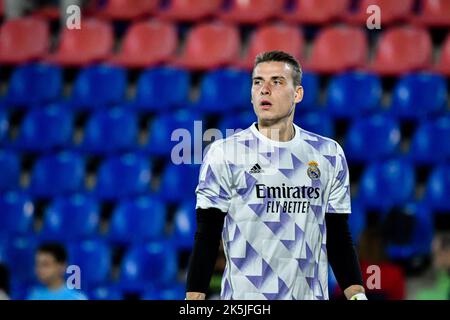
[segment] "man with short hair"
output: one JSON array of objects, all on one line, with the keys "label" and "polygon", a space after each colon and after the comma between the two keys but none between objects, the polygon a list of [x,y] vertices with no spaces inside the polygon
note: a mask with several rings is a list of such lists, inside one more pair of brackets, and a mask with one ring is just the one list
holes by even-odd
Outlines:
[{"label": "man with short hair", "polygon": [[366,299],[360,269],[347,222],[350,211],[350,191],[348,167],[343,150],[335,141],[307,131],[293,123],[295,107],[303,98],[303,88],[301,84],[301,67],[294,57],[282,51],[270,51],[257,56],[252,74],[252,103],[257,119],[250,127],[231,136],[211,144],[201,167],[199,181],[196,191],[197,232],[188,270],[186,299],[198,300],[205,299],[222,235],[226,264],[222,280],[221,299],[268,299],[321,300],[328,299],[328,262],[332,267],[335,275],[347,298],[353,300]]}]

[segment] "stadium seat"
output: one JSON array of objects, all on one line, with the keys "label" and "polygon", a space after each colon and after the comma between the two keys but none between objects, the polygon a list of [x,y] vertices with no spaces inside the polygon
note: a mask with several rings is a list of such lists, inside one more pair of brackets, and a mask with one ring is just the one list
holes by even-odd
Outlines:
[{"label": "stadium seat", "polygon": [[231,0],[231,2],[228,9],[218,14],[219,18],[227,22],[243,24],[254,24],[263,23],[278,16],[283,11],[284,0],[249,0],[245,1],[239,0]]},{"label": "stadium seat", "polygon": [[327,27],[322,29],[314,41],[310,58],[305,65],[306,70],[322,73],[333,73],[340,72],[365,66],[368,55],[368,45],[366,37],[362,29],[354,27],[339,26],[335,27]]},{"label": "stadium seat", "polygon": [[400,78],[396,84],[392,94],[392,102],[390,107],[393,114],[402,118],[416,119],[422,117],[427,117],[445,112],[448,97],[446,81],[444,77],[440,75],[428,73],[419,73],[415,74],[409,74]]},{"label": "stadium seat", "polygon": [[[137,84],[137,90],[135,98],[131,103],[134,108],[143,111],[167,111],[176,107],[180,107],[187,102],[190,88],[190,73],[182,69],[167,67],[157,67],[159,68],[145,69],[140,75]],[[177,90],[173,90],[173,88],[177,88]]]},{"label": "stadium seat", "polygon": [[427,256],[431,253],[431,248],[434,231],[434,218],[432,213],[424,203],[416,203],[413,202],[405,204],[401,210],[392,212],[384,220],[389,224],[386,228],[387,256],[392,260],[401,260],[416,259]]},{"label": "stadium seat", "polygon": [[361,25],[365,25],[368,18],[372,15],[372,11],[367,12],[368,8],[372,5],[378,6],[380,10],[380,25],[383,26],[395,23],[396,22],[402,22],[406,21],[411,16],[414,4],[414,0],[399,0],[395,1],[387,0],[362,0],[358,2],[358,7],[355,13],[348,13],[345,17],[345,21],[348,23],[358,24]]},{"label": "stadium seat", "polygon": [[365,115],[380,108],[383,91],[380,78],[374,74],[363,72],[347,72],[334,76],[330,81],[327,92],[327,99],[326,106],[332,115],[339,117],[345,118],[363,115]]},{"label": "stadium seat", "polygon": [[45,21],[36,18],[28,17],[17,18],[6,21],[0,28],[0,64],[20,64],[30,62],[44,57],[48,51],[50,40],[49,29]]},{"label": "stadium seat", "polygon": [[444,212],[450,213],[450,199],[448,195],[450,194],[450,166],[447,164],[442,164],[434,169],[428,179],[424,199],[432,209]]},{"label": "stadium seat", "polygon": [[[203,127],[203,122],[198,122],[204,120],[200,114],[185,109],[174,113],[165,113],[157,116],[149,121],[149,134],[148,141],[144,146],[145,151],[152,155],[165,156],[170,157],[174,147],[187,138],[191,141],[196,138],[194,133],[195,121],[197,121],[197,125]],[[195,148],[191,148],[191,154],[183,156],[187,156],[194,155],[197,150]],[[190,137],[186,137],[188,133]]]},{"label": "stadium seat", "polygon": [[0,192],[4,192],[10,190],[16,190],[19,186],[19,182],[21,171],[21,161],[19,155],[11,151],[4,149],[0,149],[0,177],[1,175],[0,184]]},{"label": "stadium seat", "polygon": [[407,161],[399,159],[392,159],[387,161],[375,162],[368,165],[364,171],[360,181],[358,197],[367,208],[372,209],[388,209],[395,205],[400,205],[405,203],[414,197],[415,189],[415,174],[414,169],[411,163]]},{"label": "stadium seat", "polygon": [[200,88],[200,95],[198,101],[194,102],[191,108],[198,111],[208,113],[229,113],[245,107],[250,107],[251,76],[248,72],[234,69],[219,69],[208,72],[204,75],[201,81]]},{"label": "stadium seat", "polygon": [[164,170],[161,177],[161,184],[159,188],[159,196],[168,202],[174,203],[182,201],[191,197],[194,195],[196,184],[197,186],[198,181],[199,167],[185,164],[177,165],[169,163]]},{"label": "stadium seat", "polygon": [[130,112],[123,108],[112,108],[112,109],[97,111],[91,115],[87,123],[84,133],[84,138],[79,146],[80,150],[93,154],[104,153],[112,153],[117,152],[130,151],[137,145],[138,127],[138,120],[134,113]]},{"label": "stadium seat", "polygon": [[165,229],[167,214],[166,208],[163,202],[157,198],[150,198],[147,196],[134,199],[130,199],[120,202],[114,211],[112,217],[108,233],[108,238],[113,242],[123,244],[138,243],[144,241],[162,239]]},{"label": "stadium seat", "polygon": [[33,151],[49,151],[70,145],[74,128],[74,118],[72,113],[55,104],[41,109],[35,109],[28,112],[25,117],[20,127],[20,130],[17,139],[12,142],[12,145],[20,150]]},{"label": "stadium seat", "polygon": [[304,95],[302,100],[299,105],[302,109],[308,109],[314,110],[318,107],[319,101],[320,86],[319,79],[319,75],[311,72],[303,71],[301,84],[304,89]]},{"label": "stadium seat", "polygon": [[167,8],[161,9],[158,13],[159,18],[165,19],[173,21],[192,22],[196,22],[203,19],[210,17],[220,10],[223,0],[212,0],[208,1],[200,0],[171,0]]},{"label": "stadium seat", "polygon": [[108,244],[100,240],[87,240],[79,242],[75,242],[68,246],[68,261],[70,265],[75,265],[79,267],[82,273],[81,280],[81,288],[87,290],[107,283],[110,277],[112,261],[112,255],[111,250]]},{"label": "stadium seat", "polygon": [[56,154],[44,155],[37,160],[33,167],[31,175],[31,180],[29,190],[32,194],[38,197],[52,197],[60,195],[64,195],[83,190],[84,186],[85,165],[84,160],[76,153],[68,151],[64,151]]},{"label": "stadium seat", "polygon": [[5,110],[1,110],[0,108],[0,145],[2,145],[4,141],[6,141],[8,137],[8,131],[10,127],[9,114]]},{"label": "stadium seat", "polygon": [[150,191],[151,169],[148,159],[135,154],[130,153],[119,156],[114,156],[106,159],[100,166],[97,176],[97,183],[95,187],[95,194],[99,197],[106,200],[112,200],[132,196],[137,196]]},{"label": "stadium seat", "polygon": [[308,24],[321,25],[325,25],[331,22],[342,18],[348,9],[351,1],[347,0],[338,0],[334,1],[322,0],[295,0],[293,10],[282,14],[282,18],[286,21],[292,23]]},{"label": "stadium seat", "polygon": [[409,26],[405,27],[394,27],[386,31],[382,34],[377,47],[374,60],[369,69],[383,76],[394,76],[406,73],[425,69],[431,67],[432,51],[432,41],[430,35],[426,30]]},{"label": "stadium seat", "polygon": [[301,108],[300,104],[300,108],[296,110],[294,117],[295,121],[294,122],[303,129],[307,131],[327,137],[334,137],[335,131],[333,120],[328,113],[317,111],[308,111],[304,112]]},{"label": "stadium seat", "polygon": [[437,119],[429,120],[422,122],[416,130],[412,138],[410,148],[408,154],[415,163],[422,164],[433,164],[445,161],[446,159],[450,159],[450,139],[443,137],[450,137],[450,116],[442,117]]},{"label": "stadium seat", "polygon": [[16,192],[7,192],[0,195],[0,233],[9,237],[19,235],[25,235],[30,234],[33,230],[34,204],[28,196],[22,193]]},{"label": "stadium seat", "polygon": [[104,18],[114,20],[135,20],[143,18],[147,18],[151,15],[156,13],[160,2],[160,0],[108,0],[103,8],[96,12],[99,18]]},{"label": "stadium seat", "polygon": [[348,159],[352,161],[369,161],[386,158],[387,157],[396,155],[399,151],[401,138],[400,125],[394,118],[381,115],[374,115],[374,116],[357,119],[355,119],[346,136],[345,143],[345,149]]},{"label": "stadium seat", "polygon": [[450,34],[449,32],[442,46],[440,57],[437,63],[434,68],[435,71],[438,72],[447,77],[450,77]]},{"label": "stadium seat", "polygon": [[418,15],[412,17],[411,22],[416,24],[423,25],[430,27],[450,27],[450,0],[420,0],[421,8]]},{"label": "stadium seat", "polygon": [[363,231],[367,228],[367,214],[365,209],[363,205],[358,201],[354,200],[351,205],[351,213],[348,220],[349,226],[353,241],[358,244]]},{"label": "stadium seat", "polygon": [[59,197],[53,200],[46,209],[44,215],[42,228],[40,232],[40,236],[43,240],[52,241],[59,241],[63,242],[76,241],[95,237],[98,233],[99,229],[100,215],[100,211],[99,204],[93,198],[80,194],[75,194],[65,197]]},{"label": "stadium seat", "polygon": [[87,295],[89,300],[123,300],[124,298],[120,289],[115,286],[111,285],[106,285],[104,286],[99,286],[92,289],[88,291]]},{"label": "stadium seat", "polygon": [[241,68],[251,70],[254,64],[256,56],[260,53],[263,52],[275,50],[281,50],[289,53],[299,60],[302,60],[303,52],[305,45],[302,32],[295,26],[287,25],[278,23],[276,24],[264,25],[259,28],[252,34],[247,52],[245,56],[242,60],[237,61],[236,65]]},{"label": "stadium seat", "polygon": [[125,292],[136,292],[142,291],[154,285],[165,285],[174,282],[178,268],[178,264],[176,252],[174,248],[169,242],[163,241],[156,241],[134,245],[127,251],[122,261],[120,269],[120,285]]},{"label": "stadium seat", "polygon": [[34,278],[35,254],[37,246],[36,240],[31,236],[29,237],[23,236],[13,237],[7,239],[5,250],[5,260],[4,262],[8,269],[15,271],[10,273],[10,283],[12,284],[17,281],[22,282],[28,282],[33,280]]},{"label": "stadium seat", "polygon": [[215,22],[211,23],[201,23],[191,28],[187,36],[185,47],[181,55],[173,60],[173,64],[178,67],[185,68],[192,70],[198,71],[227,66],[232,64],[238,58],[240,47],[240,39],[238,29],[235,27],[220,23]]},{"label": "stadium seat", "polygon": [[150,289],[145,291],[141,297],[141,300],[184,300],[186,295],[186,289],[185,285],[180,284],[176,284],[168,286],[161,288],[156,288]]},{"label": "stadium seat", "polygon": [[251,126],[255,122],[257,121],[256,114],[252,111],[248,110],[248,111],[241,112],[237,114],[229,114],[223,117],[219,121],[218,126],[217,126],[224,138],[229,136],[235,133],[239,129],[244,130]]},{"label": "stadium seat", "polygon": [[21,107],[31,107],[40,104],[53,102],[61,96],[62,92],[62,85],[63,81],[62,76],[62,72],[59,67],[40,63],[38,64],[28,64],[19,66],[14,70],[9,83],[8,89],[3,101],[7,106],[16,108]]},{"label": "stadium seat", "polygon": [[114,42],[113,37],[113,31],[111,25],[107,22],[90,18],[82,19],[81,25],[81,29],[71,29],[65,28],[61,31],[59,43],[57,51],[47,56],[47,61],[64,66],[78,67],[101,61],[107,59],[110,55],[112,51]]},{"label": "stadium seat", "polygon": [[102,65],[94,65],[82,69],[75,80],[74,87],[69,102],[71,107],[81,109],[94,109],[123,102],[125,97],[127,82],[127,76],[125,68]]},{"label": "stadium seat", "polygon": [[197,228],[196,220],[195,201],[189,200],[184,202],[180,205],[175,213],[174,220],[174,224],[172,236],[172,239],[178,249],[191,249],[193,245],[194,240],[194,236]]},{"label": "stadium seat", "polygon": [[168,61],[172,59],[176,51],[178,43],[177,32],[175,26],[169,23],[163,22],[157,20],[137,22],[130,26],[127,30],[121,49],[118,54],[112,57],[109,61],[110,63],[130,68],[144,68],[160,64]]}]

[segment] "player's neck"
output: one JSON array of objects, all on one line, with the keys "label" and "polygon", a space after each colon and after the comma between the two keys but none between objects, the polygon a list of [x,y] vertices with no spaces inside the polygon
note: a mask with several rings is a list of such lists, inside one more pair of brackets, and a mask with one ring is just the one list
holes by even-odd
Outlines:
[{"label": "player's neck", "polygon": [[295,130],[293,124],[293,122],[288,119],[285,121],[281,121],[274,123],[267,123],[258,119],[257,126],[258,131],[269,139],[276,141],[282,142],[286,142],[292,140],[295,134]]}]

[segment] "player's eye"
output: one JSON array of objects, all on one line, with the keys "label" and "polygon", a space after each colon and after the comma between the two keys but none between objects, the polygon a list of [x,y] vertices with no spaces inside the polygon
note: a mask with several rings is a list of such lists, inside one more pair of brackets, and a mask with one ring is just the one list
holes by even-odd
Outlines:
[{"label": "player's eye", "polygon": [[253,83],[253,85],[260,85],[261,84],[261,80],[254,80]]},{"label": "player's eye", "polygon": [[280,85],[283,83],[279,80],[275,80],[273,81],[275,85]]}]

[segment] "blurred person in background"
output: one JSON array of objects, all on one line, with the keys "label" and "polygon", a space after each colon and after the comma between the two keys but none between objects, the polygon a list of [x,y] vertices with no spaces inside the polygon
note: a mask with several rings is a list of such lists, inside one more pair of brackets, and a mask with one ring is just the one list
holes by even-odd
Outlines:
[{"label": "blurred person in background", "polygon": [[7,268],[2,264],[0,264],[0,300],[9,300],[9,276]]},{"label": "blurred person in background", "polygon": [[28,300],[87,300],[86,296],[81,291],[73,289],[69,289],[66,285],[64,277],[66,270],[67,255],[64,247],[58,244],[42,244],[37,251],[35,259],[36,267],[36,274],[39,282],[43,285],[32,289],[28,297]]},{"label": "blurred person in background", "polygon": [[417,292],[415,298],[419,300],[450,300],[450,232],[440,232],[435,235],[432,248],[433,252],[433,266],[434,278],[433,285],[429,288],[422,289]]}]

